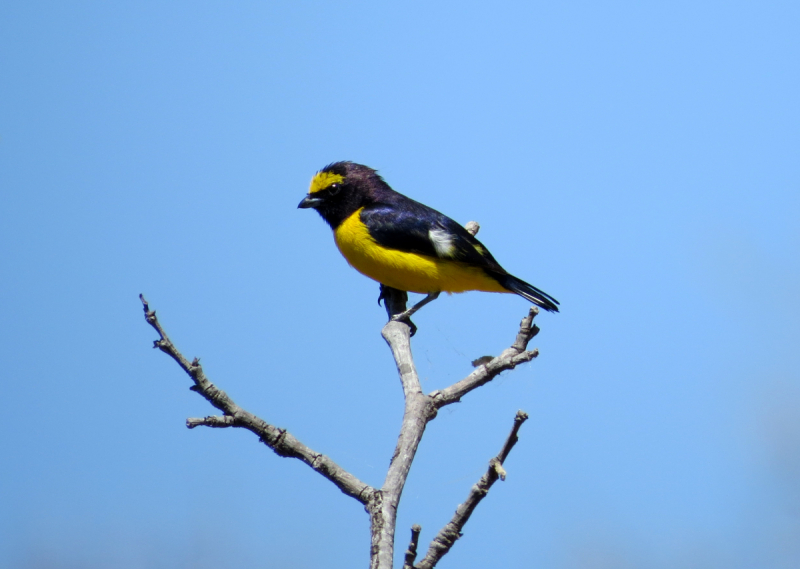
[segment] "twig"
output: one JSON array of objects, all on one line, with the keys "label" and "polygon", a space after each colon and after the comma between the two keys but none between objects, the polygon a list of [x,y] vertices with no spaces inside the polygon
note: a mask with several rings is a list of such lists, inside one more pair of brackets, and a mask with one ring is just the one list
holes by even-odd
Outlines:
[{"label": "twig", "polygon": [[499,454],[490,461],[487,471],[471,489],[466,501],[458,507],[451,521],[442,528],[430,545],[427,554],[420,563],[416,565],[414,569],[432,569],[462,535],[461,531],[477,506],[486,495],[498,478],[505,480],[506,472],[502,466],[508,455],[518,439],[517,434],[521,425],[528,419],[528,415],[522,411],[517,411],[512,429]]},{"label": "twig", "polygon": [[409,546],[405,554],[403,569],[414,569],[414,562],[417,555],[418,541],[421,530],[421,526],[414,524],[411,529],[411,538]]},{"label": "twig", "polygon": [[169,338],[145,299],[140,295],[146,320],[157,332],[160,338],[154,342],[154,346],[171,357],[190,376],[194,383],[191,389],[201,395],[215,407],[223,412],[223,417],[210,416],[203,419],[187,419],[187,427],[192,428],[199,426],[245,428],[258,436],[260,440],[280,456],[297,458],[335,484],[342,492],[366,505],[375,499],[376,489],[364,483],[338,465],[328,457],[305,446],[287,431],[271,425],[254,415],[242,409],[223,391],[217,388],[205,375],[197,357],[191,362],[180,353]]},{"label": "twig", "polygon": [[232,416],[227,415],[225,416],[208,416],[204,418],[188,418],[185,425],[190,429],[200,426],[207,426],[213,428],[223,428],[235,426],[235,422]]},{"label": "twig", "polygon": [[465,395],[478,387],[487,383],[504,371],[512,369],[522,363],[528,362],[538,356],[538,349],[527,350],[527,346],[530,341],[540,330],[532,321],[539,312],[537,307],[532,306],[527,316],[521,321],[519,331],[514,342],[511,347],[505,350],[498,356],[479,366],[464,379],[440,391],[434,391],[430,395],[437,409],[459,401]]},{"label": "twig", "polygon": [[464,227],[470,234],[474,236],[477,235],[478,231],[480,230],[480,226],[478,222],[474,221],[469,221]]}]

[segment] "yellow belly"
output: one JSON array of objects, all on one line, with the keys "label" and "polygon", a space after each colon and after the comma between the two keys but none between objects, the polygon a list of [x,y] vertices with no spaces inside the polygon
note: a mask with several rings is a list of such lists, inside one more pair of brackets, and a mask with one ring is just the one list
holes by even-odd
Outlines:
[{"label": "yellow belly", "polygon": [[366,226],[360,220],[361,208],[342,223],[334,232],[335,242],[348,263],[361,273],[385,285],[401,290],[420,293],[439,292],[464,292],[470,290],[476,290],[490,292],[509,292],[481,269],[458,262],[439,259],[429,256],[389,249],[382,247],[370,236]]}]

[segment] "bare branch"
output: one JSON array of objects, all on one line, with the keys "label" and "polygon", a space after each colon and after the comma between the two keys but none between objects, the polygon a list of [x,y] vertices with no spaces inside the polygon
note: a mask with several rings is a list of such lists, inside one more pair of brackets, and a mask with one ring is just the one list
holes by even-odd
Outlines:
[{"label": "bare branch", "polygon": [[[363,483],[328,458],[306,447],[285,430],[276,427],[237,406],[227,394],[213,385],[205,375],[198,358],[190,362],[176,348],[141,295],[146,320],[160,335],[153,345],[174,359],[194,381],[192,388],[221,411],[222,415],[187,419],[187,428],[203,426],[214,428],[238,427],[248,429],[280,456],[297,458],[333,482],[341,491],[363,503],[370,517],[371,543],[370,569],[392,569],[397,509],[413,460],[427,425],[437,414],[439,408],[457,401],[466,394],[490,381],[502,372],[537,357],[538,350],[527,350],[527,345],[539,330],[532,322],[539,310],[533,306],[522,322],[514,343],[497,357],[485,356],[474,361],[476,369],[465,378],[445,389],[426,395],[422,390],[411,352],[410,339],[416,329],[406,312],[407,293],[382,285],[379,301],[383,300],[390,320],[381,331],[395,360],[405,399],[405,406],[400,433],[383,486],[377,489]],[[516,441],[516,431],[528,416],[520,411],[515,422],[515,426],[501,453],[490,461],[489,470],[473,488],[465,503],[459,506],[452,521],[440,531],[420,565],[414,566],[421,527],[412,526],[411,542],[405,554],[404,569],[419,567],[432,568],[460,536],[460,532],[477,505],[497,478],[505,479],[504,461]],[[474,235],[480,227],[471,223],[467,230]],[[435,298],[435,294],[427,297],[418,307]],[[396,317],[405,313],[405,319]]]},{"label": "bare branch", "polygon": [[[532,306],[527,316],[521,321],[519,331],[514,342],[511,347],[505,350],[498,356],[479,366],[464,379],[442,390],[432,392],[430,396],[434,401],[435,409],[460,401],[461,397],[492,380],[498,375],[504,371],[515,368],[519,364],[528,362],[538,356],[538,349],[527,350],[527,346],[530,341],[540,330],[532,321],[539,312],[537,307]],[[476,363],[484,359],[480,358]]]},{"label": "bare branch", "polygon": [[471,489],[466,501],[458,507],[451,521],[443,527],[431,543],[424,559],[414,569],[433,569],[438,562],[452,547],[461,536],[461,531],[477,506],[486,495],[498,478],[505,480],[506,472],[502,466],[511,450],[518,440],[517,434],[521,425],[529,418],[526,412],[518,411],[515,417],[512,429],[499,454],[490,461],[488,470]]},{"label": "bare branch", "polygon": [[[392,317],[406,310],[407,293],[382,286],[381,292],[390,320],[381,333],[389,345],[395,360],[405,396],[405,410],[400,434],[385,482],[380,491],[380,498],[367,506],[371,516],[372,546],[371,569],[392,568],[392,563],[397,507],[415,454],[428,422],[436,416],[438,408],[457,401],[465,394],[488,382],[502,372],[532,359],[538,355],[538,350],[526,351],[527,344],[539,330],[532,322],[539,310],[533,306],[522,321],[515,342],[499,356],[490,358],[465,379],[444,390],[425,395],[422,390],[411,352],[410,337],[415,327],[409,327],[408,321],[397,321]],[[501,462],[495,461],[499,470],[492,470],[495,476],[503,474]]]},{"label": "bare branch", "polygon": [[538,315],[539,311],[538,307],[531,305],[528,315],[524,317],[520,324],[520,329],[512,346],[512,348],[520,352],[525,350],[531,339],[539,333],[539,329],[533,322],[534,318]]},{"label": "bare branch", "polygon": [[418,541],[421,530],[421,526],[414,524],[411,529],[411,540],[408,548],[405,554],[403,569],[414,569],[414,562],[417,555]]},{"label": "bare branch", "polygon": [[391,320],[394,315],[404,312],[407,300],[407,293],[383,286],[381,293],[390,319],[381,332],[393,354],[397,367],[405,397],[405,406],[401,429],[384,484],[380,491],[380,498],[367,506],[371,516],[372,551],[370,569],[390,569],[392,565],[397,508],[415,454],[427,424],[436,414],[431,398],[423,393],[413,359],[410,344],[411,329],[407,322]]},{"label": "bare branch", "polygon": [[242,409],[225,393],[207,379],[197,357],[191,362],[180,353],[169,338],[156,317],[155,311],[151,311],[146,300],[140,295],[146,320],[157,332],[161,339],[154,341],[154,346],[171,357],[190,376],[194,383],[191,389],[200,394],[215,407],[223,412],[222,418],[213,416],[202,419],[188,419],[187,427],[192,428],[200,426],[245,428],[258,436],[260,440],[280,456],[297,458],[335,484],[342,492],[366,505],[373,500],[377,491],[361,481],[338,465],[328,457],[305,446],[287,431],[271,425],[254,415]]}]

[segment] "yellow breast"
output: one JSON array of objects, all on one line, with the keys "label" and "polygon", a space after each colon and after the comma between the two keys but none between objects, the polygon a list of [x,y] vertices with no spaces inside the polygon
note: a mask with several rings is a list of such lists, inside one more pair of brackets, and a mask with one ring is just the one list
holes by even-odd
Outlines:
[{"label": "yellow breast", "polygon": [[358,210],[337,227],[334,232],[335,241],[340,251],[350,265],[363,274],[385,285],[401,290],[420,293],[439,292],[462,292],[470,290],[477,290],[491,292],[509,292],[480,268],[467,265],[461,262],[445,260],[423,255],[390,249],[380,246],[370,235],[368,229],[361,220],[360,215],[363,208]]}]

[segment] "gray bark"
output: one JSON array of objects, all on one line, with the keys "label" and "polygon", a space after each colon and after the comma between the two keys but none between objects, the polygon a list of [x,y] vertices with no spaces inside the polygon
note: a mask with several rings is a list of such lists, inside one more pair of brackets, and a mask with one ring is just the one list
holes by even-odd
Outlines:
[{"label": "gray bark", "polygon": [[[392,317],[405,311],[407,299],[405,292],[383,287],[382,295],[390,320],[381,331],[395,360],[405,400],[405,407],[398,439],[383,486],[377,489],[361,481],[326,456],[307,447],[286,430],[272,425],[238,406],[226,393],[215,386],[206,376],[198,359],[190,361],[181,354],[169,338],[145,299],[140,295],[146,320],[158,333],[159,339],[154,341],[154,346],[172,358],[193,380],[192,389],[221,411],[223,415],[187,419],[187,427],[192,428],[203,426],[218,428],[238,427],[251,431],[278,455],[300,460],[332,482],[339,490],[363,504],[370,517],[371,538],[370,569],[392,569],[397,509],[414,457],[428,423],[435,418],[440,408],[458,401],[467,394],[490,381],[502,372],[532,360],[538,355],[538,350],[527,350],[527,344],[539,332],[533,321],[539,309],[532,307],[522,321],[514,343],[498,356],[476,359],[477,368],[465,378],[446,388],[427,394],[423,393],[412,356],[410,338],[413,324],[408,321],[394,321]],[[488,471],[472,489],[465,503],[459,506],[452,520],[435,537],[422,561],[415,566],[420,527],[413,525],[411,542],[404,558],[404,569],[432,569],[457,540],[465,523],[496,480],[506,478],[502,465],[517,439],[517,431],[527,417],[521,410],[516,416],[514,428],[500,454],[491,461]]]}]

